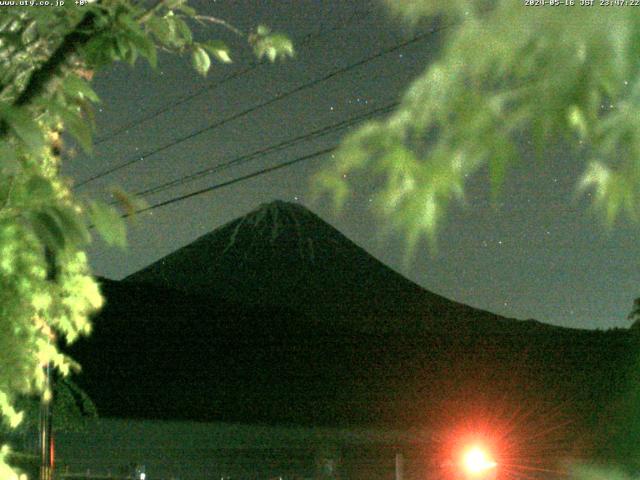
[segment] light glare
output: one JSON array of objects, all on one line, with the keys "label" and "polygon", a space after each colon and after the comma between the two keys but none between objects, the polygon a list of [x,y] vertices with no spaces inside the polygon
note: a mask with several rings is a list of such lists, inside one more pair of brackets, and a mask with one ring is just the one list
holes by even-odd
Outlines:
[{"label": "light glare", "polygon": [[472,475],[480,475],[497,466],[497,463],[491,459],[489,455],[482,449],[478,447],[474,447],[466,451],[463,458],[463,465],[465,470]]}]

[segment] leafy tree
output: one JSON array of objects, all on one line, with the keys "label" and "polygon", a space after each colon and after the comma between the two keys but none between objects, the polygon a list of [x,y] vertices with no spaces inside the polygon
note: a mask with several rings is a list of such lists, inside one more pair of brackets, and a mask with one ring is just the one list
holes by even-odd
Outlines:
[{"label": "leafy tree", "polygon": [[[640,17],[633,8],[622,7],[581,6],[578,0],[573,5],[529,6],[514,0],[385,0],[392,12],[417,24],[429,19],[446,38],[438,58],[408,88],[395,112],[383,120],[369,122],[347,137],[337,152],[335,162],[317,175],[314,185],[319,193],[330,193],[338,208],[347,200],[352,180],[362,174],[375,178],[378,189],[374,195],[376,210],[388,226],[401,230],[407,238],[409,254],[425,236],[432,247],[451,201],[464,201],[466,178],[488,168],[493,200],[499,195],[507,170],[519,157],[521,143],[527,139],[537,146],[537,156],[544,155],[547,144],[562,144],[565,150],[571,149],[586,161],[584,171],[576,183],[578,190],[594,189],[593,206],[608,227],[622,215],[637,220],[640,189]],[[629,393],[605,430],[616,433],[602,439],[608,447],[605,459],[637,470],[640,466],[637,443],[640,400],[636,363]],[[582,478],[628,478],[623,474],[610,471],[605,475],[593,468],[578,468],[575,473]],[[640,303],[636,299],[632,319],[640,316]]]},{"label": "leafy tree", "polygon": [[[88,395],[68,376],[57,378],[52,387],[54,401],[52,407],[52,418],[55,432],[68,431],[80,431],[91,421],[98,417],[98,412],[95,405]],[[39,425],[40,402],[38,397],[34,396],[28,397],[23,396],[18,399],[17,406],[24,414],[24,419],[17,428],[17,433],[22,434],[36,430]]]},{"label": "leafy tree", "polygon": [[[0,20],[0,417],[11,427],[18,425],[23,415],[15,406],[21,396],[37,393],[49,399],[42,366],[51,362],[64,376],[75,365],[57,349],[56,340],[59,336],[69,342],[91,331],[89,316],[103,304],[97,284],[91,276],[83,248],[91,239],[90,224],[111,245],[122,246],[126,244],[125,228],[118,210],[100,202],[78,199],[72,192],[69,181],[59,174],[63,150],[62,133],[69,134],[87,152],[92,151],[92,106],[100,100],[89,84],[95,70],[104,68],[117,61],[126,61],[133,65],[140,56],[156,67],[158,49],[179,54],[190,54],[196,71],[205,76],[211,66],[211,59],[224,63],[232,62],[229,47],[220,40],[199,41],[193,36],[190,26],[194,21],[227,28],[246,41],[258,57],[266,57],[271,61],[293,55],[293,46],[287,37],[260,26],[253,32],[245,34],[222,19],[199,14],[182,0],[159,0],[149,6],[128,0],[92,1],[80,8],[70,2],[55,8],[4,7]],[[16,478],[16,474],[6,462],[8,447],[0,448],[0,478]],[[136,208],[131,200],[123,195],[122,208],[130,210]]]},{"label": "leafy tree", "polygon": [[632,328],[636,328],[634,329],[640,328],[640,297],[639,297],[634,300],[634,302],[633,307],[631,311],[628,316],[628,319],[632,322]]},{"label": "leafy tree", "polygon": [[633,307],[631,311],[628,316],[628,319],[635,322],[636,321],[640,320],[640,297],[639,297],[634,300]]},{"label": "leafy tree", "polygon": [[387,0],[390,10],[417,23],[430,18],[446,38],[438,59],[429,65],[404,94],[396,111],[385,120],[369,122],[344,140],[333,165],[319,173],[315,185],[320,193],[330,193],[339,207],[347,199],[351,179],[364,172],[374,175],[380,184],[375,197],[376,210],[387,223],[405,232],[411,250],[424,235],[434,244],[438,230],[452,201],[463,201],[467,178],[488,167],[494,200],[509,168],[519,156],[518,142],[531,138],[541,156],[547,144],[561,142],[585,158],[585,169],[576,186],[595,189],[594,205],[609,226],[623,213],[635,220],[640,196],[640,94],[640,17],[634,9],[584,6],[533,7],[511,0],[455,0],[444,2],[432,0]]}]

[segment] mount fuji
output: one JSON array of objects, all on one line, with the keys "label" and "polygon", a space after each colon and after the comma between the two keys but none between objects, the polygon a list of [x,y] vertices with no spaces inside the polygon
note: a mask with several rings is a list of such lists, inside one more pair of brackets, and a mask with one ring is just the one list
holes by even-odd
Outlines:
[{"label": "mount fuji", "polygon": [[512,416],[527,406],[526,415],[556,420],[566,414],[577,425],[599,421],[592,414],[623,393],[633,362],[637,342],[627,330],[597,331],[566,329],[537,322],[511,319],[463,305],[427,291],[388,268],[306,208],[276,200],[218,228],[121,281],[100,280],[107,305],[94,320],[94,334],[69,347],[68,351],[84,368],[78,382],[94,400],[101,414],[110,417],[319,425],[385,424],[403,427],[436,423],[444,418],[467,418],[470,410],[487,419],[487,411]]},{"label": "mount fuji", "polygon": [[382,331],[412,332],[468,329],[497,331],[522,327],[526,329],[537,328],[550,330],[555,327],[532,321],[519,322],[460,304],[428,291],[402,276],[376,259],[306,208],[298,204],[281,201],[274,201],[220,227],[126,278],[127,282],[151,284],[206,296],[215,296],[246,304],[290,308],[313,318],[350,323],[352,327]]}]

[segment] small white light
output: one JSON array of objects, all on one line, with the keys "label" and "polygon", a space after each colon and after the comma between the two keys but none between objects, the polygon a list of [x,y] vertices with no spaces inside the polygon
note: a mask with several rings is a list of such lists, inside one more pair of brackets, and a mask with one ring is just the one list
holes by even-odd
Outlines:
[{"label": "small white light", "polygon": [[141,474],[140,472],[140,480],[145,480],[146,476],[146,473],[142,472]]}]

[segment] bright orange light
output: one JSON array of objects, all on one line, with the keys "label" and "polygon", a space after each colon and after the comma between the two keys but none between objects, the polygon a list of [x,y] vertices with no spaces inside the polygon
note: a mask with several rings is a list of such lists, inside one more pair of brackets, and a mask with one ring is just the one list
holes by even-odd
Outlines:
[{"label": "bright orange light", "polygon": [[463,467],[468,474],[476,476],[484,474],[489,470],[495,468],[497,464],[490,456],[488,453],[479,447],[475,446],[465,451],[462,461]]}]

